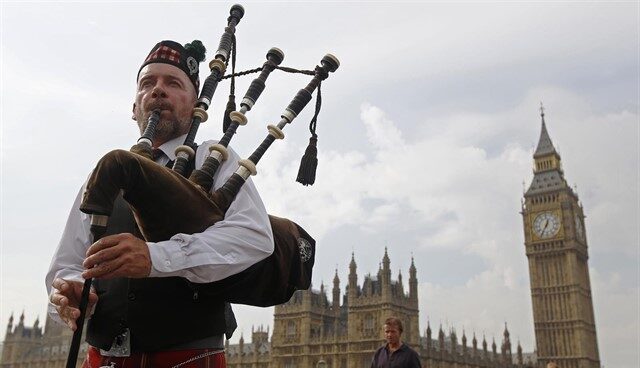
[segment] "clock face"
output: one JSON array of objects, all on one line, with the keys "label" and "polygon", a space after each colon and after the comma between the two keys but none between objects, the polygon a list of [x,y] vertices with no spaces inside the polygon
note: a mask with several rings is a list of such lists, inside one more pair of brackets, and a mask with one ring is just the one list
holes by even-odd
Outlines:
[{"label": "clock face", "polygon": [[534,220],[533,226],[533,230],[536,235],[541,238],[549,238],[555,236],[558,232],[560,228],[560,221],[557,215],[551,212],[545,212],[538,215]]},{"label": "clock face", "polygon": [[580,219],[578,215],[576,215],[574,219],[575,219],[575,227],[578,238],[583,239],[584,239],[584,230],[582,225],[582,221]]}]

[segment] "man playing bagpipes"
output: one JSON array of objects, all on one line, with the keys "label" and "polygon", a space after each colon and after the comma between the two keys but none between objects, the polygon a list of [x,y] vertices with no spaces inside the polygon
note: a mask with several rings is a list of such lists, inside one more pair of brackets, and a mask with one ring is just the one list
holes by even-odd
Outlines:
[{"label": "man playing bagpipes", "polygon": [[[214,58],[209,64],[212,73],[205,79],[199,96],[199,63],[204,60],[205,48],[198,40],[184,46],[172,41],[162,41],[152,49],[139,70],[133,116],[141,129],[141,136],[130,151],[113,150],[102,157],[76,200],[46,279],[50,294],[51,314],[68,324],[74,331],[66,367],[75,368],[86,314],[95,306],[88,324],[87,339],[90,346],[84,367],[224,367],[223,334],[230,336],[236,325],[229,303],[269,306],[285,303],[297,290],[310,288],[316,241],[297,224],[287,219],[268,215],[250,179],[257,172],[256,166],[273,141],[285,138],[282,129],[297,117],[317,91],[316,110],[310,125],[312,136],[296,180],[306,185],[314,183],[317,162],[315,126],[320,107],[320,83],[339,67],[339,60],[329,53],[312,72],[279,66],[285,55],[277,48],[270,49],[265,64],[253,71],[261,73],[251,83],[237,111],[230,98],[225,115],[224,134],[219,142],[206,142],[198,148],[194,141],[199,124],[207,119],[207,108],[231,58],[233,71],[235,56],[235,28],[245,12],[241,5],[233,5]],[[247,159],[238,160],[238,156],[226,148],[238,127],[247,123],[246,113],[251,109],[264,89],[267,77],[275,68],[290,72],[312,75],[311,81],[297,93],[282,113],[278,125],[268,125],[268,135]]]},{"label": "man playing bagpipes", "polygon": [[[119,367],[172,367],[191,360],[185,367],[224,367],[223,334],[232,332],[235,327],[232,313],[228,304],[220,298],[210,297],[198,291],[198,284],[220,281],[245,269],[273,253],[273,236],[265,208],[253,183],[249,179],[242,187],[222,220],[201,232],[190,234],[178,234],[165,241],[146,242],[137,234],[131,214],[125,203],[117,201],[110,219],[111,233],[91,245],[90,216],[79,211],[83,189],[75,200],[59,245],[53,257],[46,281],[50,296],[50,314],[74,330],[80,311],[78,307],[84,279],[95,278],[95,290],[90,293],[89,304],[96,307],[88,325],[87,337],[90,347],[84,367],[114,366]],[[139,69],[133,114],[142,134],[153,110],[160,110],[160,116],[153,141],[155,161],[164,166],[176,158],[174,151],[184,140],[189,128],[199,89],[199,62],[204,59],[204,47],[198,40],[184,46],[172,41],[162,41],[153,48]],[[229,158],[222,164],[214,178],[214,189],[218,188],[234,173],[239,156],[229,149]],[[200,167],[213,141],[198,146],[193,166]],[[161,195],[172,196],[171,191]]]}]

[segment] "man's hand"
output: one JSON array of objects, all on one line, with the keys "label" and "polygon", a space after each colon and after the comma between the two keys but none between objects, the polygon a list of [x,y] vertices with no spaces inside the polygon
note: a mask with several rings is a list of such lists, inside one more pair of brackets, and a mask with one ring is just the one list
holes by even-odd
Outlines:
[{"label": "man's hand", "polygon": [[[62,320],[68,325],[71,330],[75,331],[77,327],[76,321],[80,314],[79,306],[83,287],[83,283],[77,281],[73,281],[56,278],[52,284],[54,290],[50,297],[50,301],[55,306],[58,313]],[[92,288],[89,294],[89,303],[88,301],[87,311],[91,310],[98,300],[98,296]]]},{"label": "man's hand", "polygon": [[108,279],[118,277],[140,278],[149,276],[151,269],[151,263],[149,249],[145,241],[140,239],[129,233],[122,233],[104,237],[88,248],[87,253],[87,257],[82,265],[87,269],[81,274],[85,279],[90,278],[97,278]]}]

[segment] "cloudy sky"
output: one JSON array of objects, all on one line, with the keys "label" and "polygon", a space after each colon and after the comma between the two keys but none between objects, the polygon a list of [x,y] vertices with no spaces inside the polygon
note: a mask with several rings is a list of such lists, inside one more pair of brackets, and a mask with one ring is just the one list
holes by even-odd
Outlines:
[{"label": "cloudy sky", "polygon": [[[412,254],[418,269],[421,331],[428,324],[499,338],[506,320],[512,335],[529,352],[534,346],[530,291],[520,212],[523,188],[532,179],[532,154],[540,132],[539,104],[543,100],[550,136],[562,156],[567,180],[576,187],[585,210],[591,278],[601,359],[606,367],[634,367],[638,365],[639,323],[639,10],[637,2],[598,3],[502,2],[427,3],[355,2],[245,3],[246,15],[237,29],[239,70],[260,66],[269,47],[277,46],[286,53],[283,65],[311,69],[327,51],[340,58],[342,67],[323,84],[323,105],[318,126],[320,152],[317,184],[306,188],[294,183],[298,162],[306,145],[311,108],[307,109],[265,156],[255,181],[270,212],[299,222],[319,241],[313,288],[330,283],[336,270],[344,286],[352,251],[357,261],[360,283],[365,273],[375,274],[386,246],[395,278],[400,271],[406,281]],[[138,66],[158,39],[173,39],[184,43],[199,37],[212,53],[224,28],[230,3],[198,2],[19,3],[2,1],[1,246],[0,324],[25,310],[27,325],[45,314],[46,294],[43,279],[76,192],[99,157],[113,147],[128,148],[139,135],[130,117]],[[265,135],[264,125],[274,122],[294,94],[309,78],[274,72],[262,98],[249,114],[250,124],[239,131],[231,145],[243,156],[248,155]],[[272,325],[272,309],[237,307],[240,328],[233,340],[250,334],[252,325]],[[200,128],[200,140],[221,137],[219,119],[212,119]],[[221,114],[227,83],[219,87],[212,115]],[[242,94],[250,79],[237,82]]]}]

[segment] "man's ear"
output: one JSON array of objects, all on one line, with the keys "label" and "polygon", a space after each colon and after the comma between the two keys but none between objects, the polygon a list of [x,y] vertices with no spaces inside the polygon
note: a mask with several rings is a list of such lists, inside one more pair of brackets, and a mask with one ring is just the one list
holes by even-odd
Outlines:
[{"label": "man's ear", "polygon": [[136,104],[134,101],[132,108],[132,120],[136,121],[136,116],[135,112],[136,108]]}]

